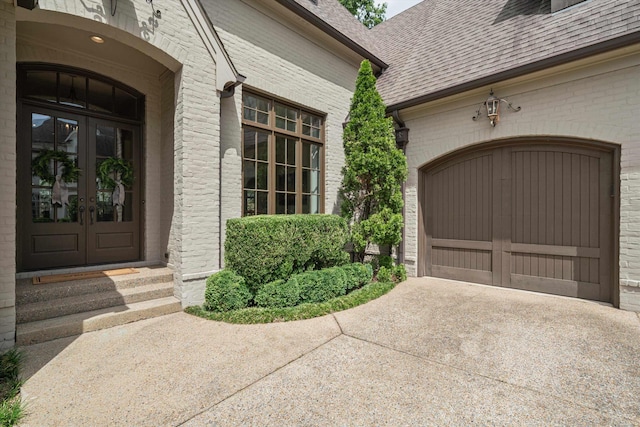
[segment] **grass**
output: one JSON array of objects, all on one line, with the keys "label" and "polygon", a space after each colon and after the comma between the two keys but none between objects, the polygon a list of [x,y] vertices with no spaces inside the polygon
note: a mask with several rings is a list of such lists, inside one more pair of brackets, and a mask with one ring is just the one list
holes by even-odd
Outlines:
[{"label": "grass", "polygon": [[22,381],[19,377],[19,372],[23,359],[22,353],[15,349],[12,349],[0,356],[0,426],[12,426],[18,423],[24,417],[24,405],[21,401],[19,394],[22,385]]},{"label": "grass", "polygon": [[387,293],[396,286],[392,282],[373,282],[346,295],[329,300],[325,302],[301,304],[295,307],[279,308],[262,308],[254,307],[224,312],[209,312],[198,306],[189,307],[185,309],[187,313],[211,320],[240,324],[251,324],[281,322],[308,319],[356,307],[379,297]]}]

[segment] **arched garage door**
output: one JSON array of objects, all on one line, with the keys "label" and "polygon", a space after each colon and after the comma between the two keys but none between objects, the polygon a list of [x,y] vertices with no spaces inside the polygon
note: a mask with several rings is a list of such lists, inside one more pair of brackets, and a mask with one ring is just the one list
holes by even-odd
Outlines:
[{"label": "arched garage door", "polygon": [[421,230],[419,274],[529,290],[602,301],[612,301],[612,209],[613,203],[612,152],[610,148],[580,145],[523,143],[465,152],[428,166],[422,171],[420,184]]}]

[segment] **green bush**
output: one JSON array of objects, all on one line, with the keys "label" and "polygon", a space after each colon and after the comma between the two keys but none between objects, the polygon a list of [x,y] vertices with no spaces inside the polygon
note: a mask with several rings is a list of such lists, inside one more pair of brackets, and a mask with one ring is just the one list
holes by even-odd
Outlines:
[{"label": "green bush", "polygon": [[378,267],[384,267],[390,270],[392,270],[394,266],[394,261],[392,257],[387,255],[378,255],[376,258]]},{"label": "green bush", "polygon": [[225,265],[244,277],[249,288],[256,294],[261,285],[277,280],[287,280],[291,275],[313,270],[342,265],[348,262],[349,255],[343,250],[347,239],[347,224],[343,218],[333,215],[264,215],[227,220],[225,248]]},{"label": "green bush", "polygon": [[234,310],[247,307],[248,303],[252,299],[252,295],[243,278],[230,269],[224,269],[219,272],[214,274],[207,279],[206,286],[204,308],[210,311],[216,311],[220,312]]},{"label": "green bush", "polygon": [[254,300],[257,306],[262,307],[282,308],[287,307],[292,307],[298,304],[300,297],[300,288],[298,282],[294,276],[287,281],[283,280],[277,280],[266,284],[259,289]]},{"label": "green bush", "polygon": [[293,276],[298,282],[300,286],[300,303],[312,303],[323,302],[336,297],[346,294],[346,288],[347,282],[345,272],[340,267],[335,267],[322,270],[310,271]]},{"label": "green bush", "polygon": [[381,266],[378,271],[376,276],[378,281],[381,282],[391,282],[392,280],[392,271],[386,267],[385,266]]},{"label": "green bush", "polygon": [[373,271],[369,265],[365,265],[360,263],[355,263],[341,266],[346,275],[346,290],[349,291],[361,287],[365,285],[371,281],[373,275]]},{"label": "green bush", "polygon": [[374,275],[374,270],[373,266],[369,263],[364,264],[364,265],[367,270],[368,277],[369,277],[368,281],[371,281]]},{"label": "green bush", "polygon": [[407,276],[406,271],[404,264],[400,264],[395,266],[394,266],[392,271],[393,279],[394,283],[399,283],[404,281],[407,280]]}]

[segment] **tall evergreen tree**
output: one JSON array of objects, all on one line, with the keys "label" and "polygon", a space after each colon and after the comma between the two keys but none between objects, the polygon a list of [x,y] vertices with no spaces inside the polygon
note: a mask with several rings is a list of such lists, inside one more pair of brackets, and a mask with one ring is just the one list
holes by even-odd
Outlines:
[{"label": "tall evergreen tree", "polygon": [[366,26],[370,28],[384,21],[386,12],[387,4],[384,3],[377,5],[374,0],[339,0],[342,5],[361,22]]},{"label": "tall evergreen tree", "polygon": [[386,116],[386,108],[376,88],[376,80],[369,61],[364,60],[360,68],[350,109],[349,120],[344,130],[343,137],[345,156],[345,165],[342,170],[343,179],[341,190],[342,201],[341,210],[343,216],[350,222],[351,235],[356,261],[363,261],[367,246],[372,243],[379,245],[382,253],[389,253],[391,246],[400,243],[403,220],[402,213],[403,200],[401,186],[407,176],[407,165],[406,158],[401,150],[396,147],[394,126],[391,118]]}]

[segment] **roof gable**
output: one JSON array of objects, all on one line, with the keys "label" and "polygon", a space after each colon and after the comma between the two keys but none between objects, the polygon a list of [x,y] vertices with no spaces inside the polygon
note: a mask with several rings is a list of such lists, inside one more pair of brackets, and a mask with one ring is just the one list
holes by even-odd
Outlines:
[{"label": "roof gable", "polygon": [[640,34],[640,0],[621,1],[617,0],[592,0],[554,14],[550,13],[550,0],[425,0],[420,4],[373,28],[371,33],[378,41],[378,49],[390,65],[379,79],[378,87],[387,105],[391,106],[491,76],[510,70],[634,33]]}]

